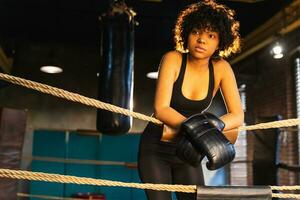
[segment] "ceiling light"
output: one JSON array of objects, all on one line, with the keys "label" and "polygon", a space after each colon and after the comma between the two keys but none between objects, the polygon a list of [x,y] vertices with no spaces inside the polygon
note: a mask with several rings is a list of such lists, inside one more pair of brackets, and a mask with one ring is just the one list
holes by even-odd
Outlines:
[{"label": "ceiling light", "polygon": [[283,57],[284,56],[283,53],[283,49],[282,45],[278,42],[276,42],[276,43],[273,47],[271,51],[271,56],[272,54],[274,59],[279,59]]},{"label": "ceiling light", "polygon": [[272,50],[274,54],[281,54],[282,52],[282,47],[278,44],[272,48],[274,49]]},{"label": "ceiling light", "polygon": [[279,59],[283,57],[283,54],[281,53],[279,54],[274,54],[273,57],[275,59]]},{"label": "ceiling light", "polygon": [[151,79],[157,79],[158,77],[158,72],[149,72],[149,74],[148,72],[146,76]]},{"label": "ceiling light", "polygon": [[53,74],[58,73],[62,73],[63,71],[63,69],[59,67],[55,66],[43,66],[39,69],[43,72]]}]

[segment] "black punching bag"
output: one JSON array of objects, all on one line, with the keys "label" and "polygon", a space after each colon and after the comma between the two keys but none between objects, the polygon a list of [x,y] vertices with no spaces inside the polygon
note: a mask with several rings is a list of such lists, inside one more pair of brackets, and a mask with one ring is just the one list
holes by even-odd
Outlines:
[{"label": "black punching bag", "polygon": [[[109,12],[101,17],[101,36],[101,68],[99,78],[99,100],[108,103],[127,109],[132,109],[133,89],[134,41],[134,17],[135,13],[126,6],[124,2],[118,2],[113,4]],[[130,129],[132,125],[132,117],[127,116],[104,110],[98,108],[97,115],[97,130],[103,134],[116,135],[127,133]]]}]

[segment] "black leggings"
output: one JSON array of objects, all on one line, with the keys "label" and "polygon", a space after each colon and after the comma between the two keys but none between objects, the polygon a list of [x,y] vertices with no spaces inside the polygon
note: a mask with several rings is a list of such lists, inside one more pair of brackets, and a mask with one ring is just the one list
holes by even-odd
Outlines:
[{"label": "black leggings", "polygon": [[[175,153],[176,148],[176,144],[167,142],[159,142],[150,144],[147,141],[147,145],[142,142],[140,145],[138,163],[139,174],[142,182],[147,183],[177,184],[196,185],[204,185],[203,173],[201,165],[195,168],[185,163],[178,158]],[[151,190],[145,190],[147,196],[149,200],[171,200],[172,196],[170,192],[159,191]],[[196,193],[183,193],[177,192],[176,196],[178,200],[196,200]]]}]

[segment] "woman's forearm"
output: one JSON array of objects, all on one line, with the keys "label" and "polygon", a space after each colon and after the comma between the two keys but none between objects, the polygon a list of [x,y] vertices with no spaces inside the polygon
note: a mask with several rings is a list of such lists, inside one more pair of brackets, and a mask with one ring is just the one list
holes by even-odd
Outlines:
[{"label": "woman's forearm", "polygon": [[225,127],[223,131],[224,134],[229,141],[233,144],[236,142],[238,135],[238,127],[239,127],[243,124],[244,120],[244,113],[242,112],[240,113],[229,113],[221,117],[221,120],[225,123]]},{"label": "woman's forearm", "polygon": [[224,115],[221,117],[220,118],[225,124],[224,132],[225,131],[235,129],[239,127],[243,124],[244,120],[244,113],[242,112],[238,113],[228,113]]},{"label": "woman's forearm", "polygon": [[155,109],[155,117],[161,121],[165,124],[175,129],[179,129],[181,123],[187,118],[185,117],[174,109],[170,107],[164,107],[166,108]]}]

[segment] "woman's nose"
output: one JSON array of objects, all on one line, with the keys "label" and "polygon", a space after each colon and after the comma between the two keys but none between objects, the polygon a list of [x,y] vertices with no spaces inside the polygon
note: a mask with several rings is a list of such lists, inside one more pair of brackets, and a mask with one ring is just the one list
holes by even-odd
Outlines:
[{"label": "woman's nose", "polygon": [[198,37],[197,42],[200,43],[205,44],[206,43],[205,39],[201,38],[203,37]]}]

